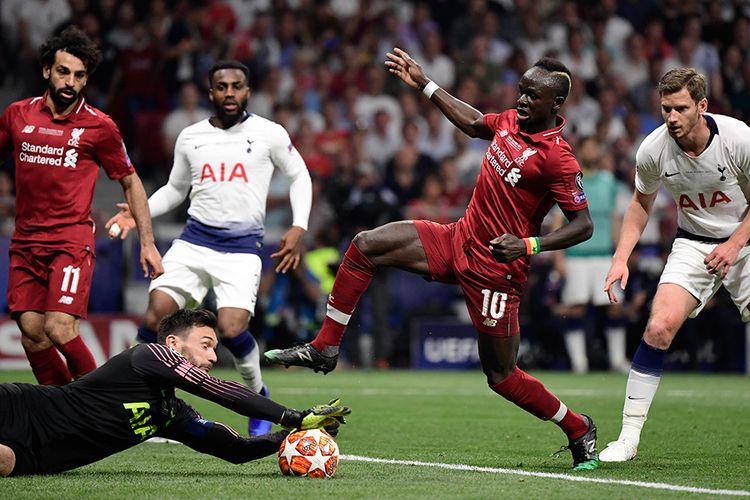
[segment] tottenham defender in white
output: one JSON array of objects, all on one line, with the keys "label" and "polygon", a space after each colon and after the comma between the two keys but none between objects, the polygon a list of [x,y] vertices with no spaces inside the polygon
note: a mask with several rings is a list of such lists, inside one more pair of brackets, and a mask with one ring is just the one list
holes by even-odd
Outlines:
[{"label": "tottenham defender in white", "polygon": [[750,277],[750,220],[748,205],[750,198],[750,127],[728,116],[707,114],[706,84],[704,77],[691,68],[680,68],[668,72],[659,83],[662,113],[665,123],[643,140],[636,157],[636,190],[624,219],[620,237],[604,286],[612,302],[616,301],[612,287],[617,280],[624,290],[628,279],[627,261],[646,224],[660,183],[664,183],[677,202],[679,229],[653,301],[650,317],[640,345],[634,355],[626,389],[622,428],[619,438],[600,453],[600,460],[607,462],[627,461],[635,457],[641,432],[660,380],[665,354],[678,330],[686,319],[697,315],[721,285],[726,287],[745,321],[750,320],[750,280],[744,278]]},{"label": "tottenham defender in white", "polygon": [[[215,65],[209,73],[210,94],[215,114],[210,118],[185,128],[177,138],[172,169],[167,183],[148,199],[152,217],[157,217],[177,207],[190,193],[189,219],[182,233],[164,257],[165,274],[151,282],[148,308],[139,331],[139,341],[154,341],[159,320],[180,308],[200,304],[210,288],[215,292],[218,311],[218,327],[223,343],[232,353],[238,370],[249,387],[257,392],[268,395],[261,377],[258,348],[248,329],[249,317],[254,311],[261,272],[260,250],[263,244],[265,209],[270,180],[276,167],[291,179],[290,196],[293,215],[292,228],[281,238],[280,250],[271,256],[279,259],[277,272],[285,272],[299,265],[301,240],[307,225],[312,199],[311,179],[304,162],[281,125],[245,111],[249,95],[247,67],[235,61],[223,61]],[[118,205],[124,210],[108,222],[107,227],[116,222],[121,226],[123,239],[132,226],[127,205]],[[262,434],[270,430],[270,422],[250,421],[250,435]]]}]

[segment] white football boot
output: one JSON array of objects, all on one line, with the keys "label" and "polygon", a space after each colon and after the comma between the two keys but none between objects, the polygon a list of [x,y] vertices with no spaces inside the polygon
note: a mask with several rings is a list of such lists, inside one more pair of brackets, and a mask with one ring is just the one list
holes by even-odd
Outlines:
[{"label": "white football boot", "polygon": [[608,443],[606,448],[599,453],[599,460],[602,462],[625,462],[634,459],[637,453],[637,446],[625,440],[619,440]]}]

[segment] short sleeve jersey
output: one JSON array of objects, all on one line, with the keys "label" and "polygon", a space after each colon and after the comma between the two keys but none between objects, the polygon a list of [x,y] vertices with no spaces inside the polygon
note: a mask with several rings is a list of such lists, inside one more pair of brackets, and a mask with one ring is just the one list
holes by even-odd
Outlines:
[{"label": "short sleeve jersey", "polygon": [[495,134],[485,155],[475,189],[462,224],[474,240],[486,247],[492,239],[506,233],[512,234],[520,238],[538,235],[544,218],[555,203],[563,210],[574,211],[582,210],[588,206],[583,186],[581,169],[568,144],[561,135],[566,121],[559,116],[556,127],[536,134],[527,134],[519,131],[516,110],[508,110],[500,114],[487,114],[484,119],[485,123]]},{"label": "short sleeve jersey", "polygon": [[727,238],[736,230],[747,213],[750,194],[748,179],[750,172],[750,128],[745,123],[727,116],[715,114],[703,114],[711,131],[710,143],[699,156],[687,155],[669,134],[666,125],[662,125],[646,137],[637,151],[635,188],[643,194],[653,194],[663,183],[678,205],[678,227],[699,236],[714,238]]},{"label": "short sleeve jersey", "polygon": [[128,157],[119,130],[109,116],[88,105],[82,96],[68,115],[56,119],[47,105],[46,95],[12,103],[0,117],[0,157],[4,158],[12,154],[16,171],[16,226],[12,241],[14,245],[40,245],[75,246],[92,241],[94,224],[90,214],[94,188],[98,176],[99,166],[103,167],[110,179],[119,179],[133,173],[134,169]]},{"label": "short sleeve jersey", "polygon": [[[227,129],[216,128],[207,119],[185,128],[178,136],[175,147],[175,158],[169,182],[177,187],[190,186],[189,221],[180,239],[221,251],[238,252],[258,252],[263,237],[266,205],[270,182],[276,168],[291,179],[299,175],[310,177],[305,162],[294,147],[286,130],[279,124],[251,113],[246,119]],[[295,210],[293,224],[306,228],[310,209],[308,205],[299,212]]]}]

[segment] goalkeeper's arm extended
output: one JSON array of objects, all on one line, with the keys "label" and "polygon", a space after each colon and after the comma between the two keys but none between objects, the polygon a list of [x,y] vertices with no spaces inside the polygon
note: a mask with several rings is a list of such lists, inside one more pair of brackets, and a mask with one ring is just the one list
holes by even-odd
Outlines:
[{"label": "goalkeeper's arm extended", "polygon": [[349,407],[341,405],[340,399],[337,398],[332,400],[327,404],[317,405],[301,412],[287,408],[282,416],[280,424],[286,428],[304,430],[316,428],[336,428],[341,424],[346,423],[344,416],[350,414],[351,410]]}]

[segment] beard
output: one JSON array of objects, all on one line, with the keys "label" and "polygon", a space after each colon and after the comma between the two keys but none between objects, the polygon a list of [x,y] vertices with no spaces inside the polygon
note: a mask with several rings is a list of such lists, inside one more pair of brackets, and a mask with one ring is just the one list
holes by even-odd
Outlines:
[{"label": "beard", "polygon": [[[65,87],[59,89],[55,88],[51,80],[50,79],[48,86],[49,94],[54,104],[58,107],[64,109],[71,105],[78,99],[79,95],[75,90]],[[61,94],[62,90],[67,90],[73,93],[73,97],[68,97]]]},{"label": "beard", "polygon": [[214,101],[213,104],[214,110],[217,118],[227,129],[240,121],[244,116],[248,102],[247,98],[241,101],[237,101],[238,107],[234,112],[229,113],[224,109],[223,105],[219,104]]}]

